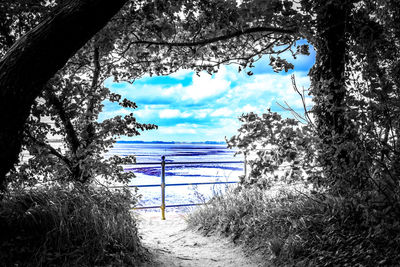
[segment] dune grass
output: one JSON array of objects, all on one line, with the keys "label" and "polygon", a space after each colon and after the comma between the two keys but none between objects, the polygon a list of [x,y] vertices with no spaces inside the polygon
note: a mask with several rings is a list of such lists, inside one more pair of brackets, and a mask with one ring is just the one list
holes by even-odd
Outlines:
[{"label": "dune grass", "polygon": [[273,197],[269,196],[267,191],[256,188],[238,188],[228,191],[225,195],[216,196],[205,206],[197,209],[188,218],[189,226],[199,230],[206,234],[222,234],[231,237],[233,241],[244,245],[252,253],[256,252],[264,256],[265,262],[268,266],[272,263],[277,266],[396,266],[400,261],[400,229],[399,222],[395,219],[399,214],[384,215],[385,209],[364,205],[359,202],[338,197],[333,197],[326,194],[301,194],[284,191]]},{"label": "dune grass", "polygon": [[131,198],[127,192],[112,192],[106,189],[80,188],[76,187],[64,188],[58,186],[54,186],[50,188],[44,188],[13,192],[9,193],[0,203],[0,262],[4,266],[139,266],[148,258],[147,252],[140,244],[137,231],[136,222],[130,211]]}]

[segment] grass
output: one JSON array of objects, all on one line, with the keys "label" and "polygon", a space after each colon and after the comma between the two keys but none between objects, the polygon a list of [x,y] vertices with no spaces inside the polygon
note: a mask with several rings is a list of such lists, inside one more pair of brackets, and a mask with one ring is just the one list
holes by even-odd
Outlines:
[{"label": "grass", "polygon": [[35,189],[28,191],[19,191],[8,194],[0,203],[0,260],[3,266],[141,266],[140,264],[148,259],[147,252],[140,244],[137,231],[136,222],[129,209],[131,200],[127,192],[112,192],[106,189],[80,188],[75,187],[65,188],[55,186],[50,188]]},{"label": "grass", "polygon": [[354,198],[348,198],[334,197],[327,194],[300,194],[282,191],[274,197],[268,196],[267,191],[256,188],[239,188],[228,191],[225,195],[216,196],[205,206],[198,209],[191,214],[188,219],[189,226],[199,230],[206,234],[213,234],[218,233],[231,237],[234,242],[245,244],[251,253],[256,252],[264,255],[265,263],[277,266],[396,266],[400,260],[400,233],[399,214],[393,211],[389,214],[387,208],[370,205],[366,205]]}]

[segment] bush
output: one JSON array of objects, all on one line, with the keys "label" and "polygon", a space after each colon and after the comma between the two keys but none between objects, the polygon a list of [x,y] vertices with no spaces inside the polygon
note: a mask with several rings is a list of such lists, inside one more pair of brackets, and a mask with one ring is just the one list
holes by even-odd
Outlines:
[{"label": "bush", "polygon": [[43,188],[9,193],[0,203],[0,261],[5,266],[100,266],[105,265],[110,266],[135,266],[147,258],[147,252],[140,244],[135,220],[130,211],[130,195],[126,192],[111,192],[107,189],[79,188],[64,188],[56,186],[49,188]]},{"label": "bush", "polygon": [[363,203],[364,200],[354,198],[351,200],[320,193],[311,194],[283,192],[274,197],[268,196],[268,191],[254,188],[238,188],[222,196],[217,196],[207,205],[198,209],[189,217],[188,222],[191,227],[201,230],[206,234],[215,233],[221,233],[231,237],[234,242],[244,243],[249,250],[260,252],[265,255],[266,262],[273,262],[277,266],[393,266],[400,262],[400,225],[397,219],[400,213],[384,207]]}]

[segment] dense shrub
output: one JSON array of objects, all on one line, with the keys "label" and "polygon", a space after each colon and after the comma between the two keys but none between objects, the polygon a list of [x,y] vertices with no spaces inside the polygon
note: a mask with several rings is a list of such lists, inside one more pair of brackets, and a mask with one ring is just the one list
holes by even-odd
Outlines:
[{"label": "dense shrub", "polygon": [[140,244],[135,220],[130,211],[131,198],[128,192],[112,192],[107,189],[79,188],[75,187],[65,188],[55,186],[50,188],[43,188],[26,191],[10,192],[0,203],[0,263],[7,266],[83,266],[136,266],[147,258],[147,252]]},{"label": "dense shrub", "polygon": [[400,212],[393,209],[367,203],[365,199],[358,199],[354,197],[351,201],[347,198],[333,197],[327,194],[317,193],[311,194],[282,192],[273,197],[269,196],[267,191],[256,188],[234,189],[223,196],[215,197],[209,204],[195,211],[188,219],[189,225],[206,233],[217,232],[230,236],[235,242],[243,243],[251,250],[263,253],[267,262],[273,261],[277,266],[380,266],[392,266],[400,262],[400,225],[398,219]]}]

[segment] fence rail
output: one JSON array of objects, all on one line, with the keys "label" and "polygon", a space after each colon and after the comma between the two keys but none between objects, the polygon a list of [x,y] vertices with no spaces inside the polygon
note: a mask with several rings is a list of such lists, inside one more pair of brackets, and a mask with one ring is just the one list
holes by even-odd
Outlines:
[{"label": "fence rail", "polygon": [[176,186],[199,185],[222,184],[232,184],[237,183],[236,181],[216,182],[218,181],[212,182],[206,182],[184,183],[179,183],[165,184],[165,165],[182,165],[205,164],[233,164],[244,163],[244,173],[246,176],[246,159],[243,161],[208,161],[186,162],[188,161],[182,162],[169,162],[165,160],[165,156],[161,156],[161,162],[147,162],[135,163],[138,165],[161,165],[161,184],[134,185],[120,186],[110,186],[110,188],[136,187],[138,188],[143,187],[161,187],[161,206],[154,206],[136,207],[133,209],[148,209],[161,208],[161,219],[165,221],[165,208],[174,207],[197,206],[203,204],[198,203],[176,204],[170,205],[166,205],[165,198],[165,188],[168,186]]}]

